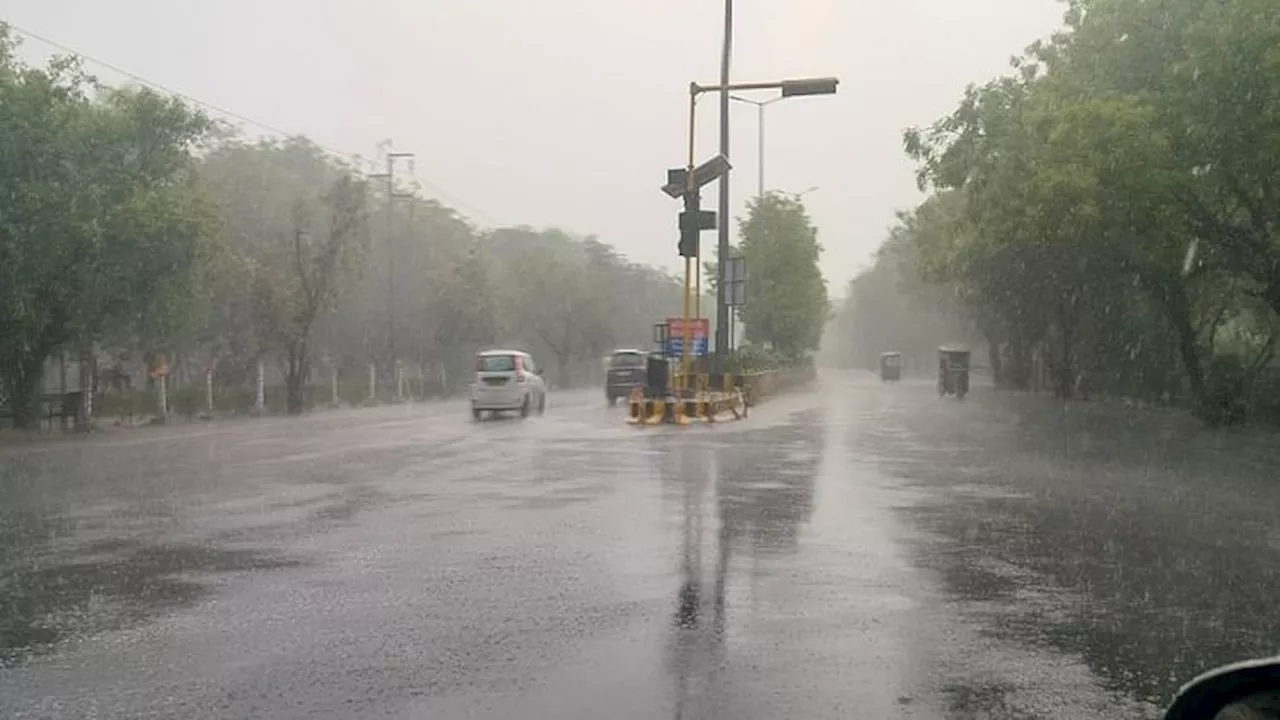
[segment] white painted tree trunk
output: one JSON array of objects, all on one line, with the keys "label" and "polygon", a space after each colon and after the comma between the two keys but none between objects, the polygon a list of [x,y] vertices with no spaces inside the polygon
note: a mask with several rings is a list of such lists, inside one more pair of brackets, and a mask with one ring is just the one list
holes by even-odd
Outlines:
[{"label": "white painted tree trunk", "polygon": [[330,367],[331,391],[331,405],[336,408],[340,405],[338,375],[338,370],[335,364],[331,364]]},{"label": "white painted tree trunk", "polygon": [[168,416],[167,385],[167,375],[160,375],[157,379],[158,405],[159,417],[161,421],[167,420]]},{"label": "white painted tree trunk", "polygon": [[211,416],[214,411],[214,398],[213,375],[213,369],[208,369],[205,374],[206,386],[206,401],[207,411]]},{"label": "white painted tree trunk", "polygon": [[397,400],[403,400],[404,394],[404,374],[403,369],[398,363],[395,368],[396,378],[396,396]]},{"label": "white painted tree trunk", "polygon": [[369,365],[368,401],[372,403],[376,400],[376,369],[375,364],[371,363]]},{"label": "white painted tree trunk", "polygon": [[263,361],[259,360],[257,364],[256,373],[256,385],[255,412],[262,414],[265,410],[265,369]]},{"label": "white painted tree trunk", "polygon": [[95,375],[92,360],[91,350],[82,353],[80,364],[80,384],[83,397],[82,415],[80,419],[82,430],[91,430],[94,409],[93,404],[94,379]]}]

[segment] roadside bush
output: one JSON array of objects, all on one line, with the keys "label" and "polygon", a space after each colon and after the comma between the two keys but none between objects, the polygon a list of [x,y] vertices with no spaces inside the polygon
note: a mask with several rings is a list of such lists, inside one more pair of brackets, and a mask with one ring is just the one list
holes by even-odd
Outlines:
[{"label": "roadside bush", "polygon": [[732,372],[745,373],[782,369],[796,365],[796,361],[772,349],[757,345],[750,345],[738,349],[735,354],[730,357],[728,364]]}]

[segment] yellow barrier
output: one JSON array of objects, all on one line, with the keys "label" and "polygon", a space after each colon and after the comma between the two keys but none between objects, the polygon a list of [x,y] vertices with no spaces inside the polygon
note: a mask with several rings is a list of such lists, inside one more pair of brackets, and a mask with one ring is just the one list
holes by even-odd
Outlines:
[{"label": "yellow barrier", "polygon": [[639,389],[635,387],[629,395],[628,401],[629,413],[627,422],[631,424],[638,424],[644,421],[644,399],[643,395]]},{"label": "yellow barrier", "polygon": [[689,419],[686,414],[686,401],[684,397],[678,397],[673,408],[673,416],[674,424],[682,426],[689,424]]},{"label": "yellow barrier", "polygon": [[651,425],[661,424],[664,410],[664,399],[657,397],[652,399],[653,407],[652,412],[646,421],[646,424]]},{"label": "yellow barrier", "polygon": [[701,418],[705,417],[705,395],[707,383],[707,376],[703,374],[698,374],[695,379],[694,417]]},{"label": "yellow barrier", "polygon": [[[675,374],[676,397],[645,398],[638,388],[628,395],[629,412],[627,422],[634,425],[648,425],[671,424],[684,426],[696,421],[711,423],[717,422],[717,415],[724,412],[732,413],[732,419],[745,419],[750,401],[750,382],[738,383],[733,375],[723,374],[723,391],[712,391],[711,375],[704,373]],[[743,377],[744,381],[755,377]]]}]

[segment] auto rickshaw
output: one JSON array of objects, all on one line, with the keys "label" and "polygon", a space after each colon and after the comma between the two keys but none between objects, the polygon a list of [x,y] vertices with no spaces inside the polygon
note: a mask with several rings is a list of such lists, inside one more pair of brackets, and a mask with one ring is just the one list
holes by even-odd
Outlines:
[{"label": "auto rickshaw", "polygon": [[886,352],[881,354],[879,368],[882,381],[898,381],[901,377],[902,358],[900,352]]},{"label": "auto rickshaw", "polygon": [[970,350],[954,346],[944,346],[939,348],[938,354],[939,360],[938,391],[940,396],[952,394],[963,400],[969,389]]}]

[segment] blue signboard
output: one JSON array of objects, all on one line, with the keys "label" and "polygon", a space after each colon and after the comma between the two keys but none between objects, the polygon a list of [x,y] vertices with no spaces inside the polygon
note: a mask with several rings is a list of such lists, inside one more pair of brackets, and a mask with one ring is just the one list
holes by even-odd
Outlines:
[{"label": "blue signboard", "polygon": [[[670,337],[667,341],[665,354],[669,357],[678,358],[682,356],[683,341],[682,337]],[[691,356],[698,357],[707,355],[708,346],[708,339],[704,336],[692,338],[691,347]]]},{"label": "blue signboard", "polygon": [[[690,355],[694,357],[706,356],[708,352],[709,320],[705,318],[690,318],[690,329],[691,340]],[[669,357],[677,358],[682,356],[683,344],[683,318],[669,318],[667,323],[668,331],[665,347],[665,354]]]}]

